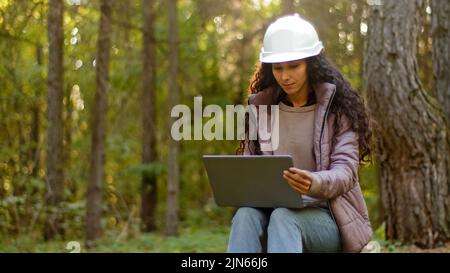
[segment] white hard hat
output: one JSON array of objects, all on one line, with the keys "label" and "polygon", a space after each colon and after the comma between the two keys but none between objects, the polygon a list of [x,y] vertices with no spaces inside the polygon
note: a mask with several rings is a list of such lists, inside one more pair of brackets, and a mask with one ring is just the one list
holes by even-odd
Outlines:
[{"label": "white hard hat", "polygon": [[317,33],[311,23],[301,18],[298,14],[282,17],[271,24],[266,31],[264,38],[264,43],[260,53],[260,61],[264,63],[274,63],[292,61],[318,55],[323,48],[322,42],[320,41]]}]

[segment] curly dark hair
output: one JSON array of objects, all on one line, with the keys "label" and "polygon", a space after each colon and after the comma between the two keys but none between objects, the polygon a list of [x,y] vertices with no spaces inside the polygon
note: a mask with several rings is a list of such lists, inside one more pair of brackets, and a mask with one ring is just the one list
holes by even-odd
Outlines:
[{"label": "curly dark hair", "polygon": [[[358,134],[359,150],[359,158],[360,164],[367,163],[372,161],[371,152],[372,154],[372,131],[369,118],[363,100],[339,71],[330,60],[326,57],[323,51],[318,55],[311,57],[305,59],[307,63],[308,82],[310,86],[326,82],[336,85],[336,91],[329,112],[334,114],[336,118],[333,128],[335,132],[339,131],[341,125],[340,120],[343,115],[349,119],[351,129]],[[256,67],[256,71],[252,77],[249,88],[249,94],[254,94],[271,87],[275,90],[281,89],[273,75],[272,70],[272,64],[268,63],[261,63]],[[237,150],[237,154],[243,154],[246,140],[241,140],[240,146]],[[258,141],[252,140],[256,148],[256,153],[261,154]],[[246,126],[246,137],[248,142],[248,126]],[[276,104],[283,98],[280,95]],[[245,124],[248,125],[248,120]],[[333,145],[335,144],[333,139]]]}]

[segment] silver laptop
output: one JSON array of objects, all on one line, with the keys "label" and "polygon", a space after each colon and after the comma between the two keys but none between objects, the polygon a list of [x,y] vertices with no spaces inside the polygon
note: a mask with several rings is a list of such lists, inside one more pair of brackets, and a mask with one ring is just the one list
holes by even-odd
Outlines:
[{"label": "silver laptop", "polygon": [[203,158],[209,180],[213,191],[215,202],[220,206],[243,207],[272,207],[299,208],[304,207],[301,194],[293,190],[282,176],[282,172],[293,166],[292,157],[287,155],[269,156],[262,156],[254,155],[250,156],[238,155],[204,155]]}]

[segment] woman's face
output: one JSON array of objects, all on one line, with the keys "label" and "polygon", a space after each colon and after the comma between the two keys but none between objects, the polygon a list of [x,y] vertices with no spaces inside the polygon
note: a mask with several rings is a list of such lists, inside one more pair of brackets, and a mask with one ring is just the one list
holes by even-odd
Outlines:
[{"label": "woman's face", "polygon": [[287,94],[288,95],[298,95],[301,91],[307,92],[307,78],[308,80],[307,71],[307,62],[304,60],[297,60],[293,61],[280,63],[272,63],[272,71],[275,78],[278,83]]}]

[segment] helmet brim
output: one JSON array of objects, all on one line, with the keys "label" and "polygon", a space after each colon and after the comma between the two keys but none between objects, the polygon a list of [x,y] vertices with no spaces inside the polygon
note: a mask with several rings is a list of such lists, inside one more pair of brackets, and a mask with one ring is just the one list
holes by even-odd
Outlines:
[{"label": "helmet brim", "polygon": [[322,43],[318,43],[315,47],[309,50],[302,50],[298,52],[285,52],[281,53],[263,52],[263,48],[261,51],[259,60],[263,63],[277,63],[293,61],[303,59],[314,56],[318,55],[322,51],[323,47]]}]

